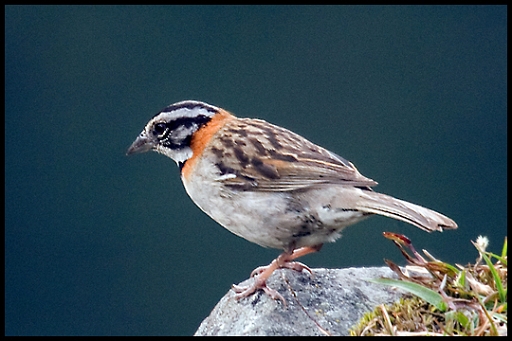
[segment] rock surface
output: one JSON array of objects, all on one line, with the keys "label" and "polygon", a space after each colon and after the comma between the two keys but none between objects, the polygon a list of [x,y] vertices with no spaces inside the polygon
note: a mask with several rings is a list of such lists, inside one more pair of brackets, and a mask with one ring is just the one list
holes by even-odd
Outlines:
[{"label": "rock surface", "polygon": [[[320,269],[313,269],[313,276],[306,272],[299,273],[288,269],[281,269],[274,272],[267,282],[268,287],[278,290],[286,300],[286,306],[280,301],[275,301],[261,291],[249,297],[236,301],[232,289],[223,297],[210,314],[201,324],[195,334],[199,336],[214,335],[270,335],[282,336],[349,335],[349,330],[364,314],[382,303],[389,304],[398,300],[403,295],[400,291],[386,286],[367,282],[368,279],[381,277],[396,278],[395,274],[387,267],[375,267],[373,268]],[[248,279],[239,285],[248,285],[254,279]]]}]

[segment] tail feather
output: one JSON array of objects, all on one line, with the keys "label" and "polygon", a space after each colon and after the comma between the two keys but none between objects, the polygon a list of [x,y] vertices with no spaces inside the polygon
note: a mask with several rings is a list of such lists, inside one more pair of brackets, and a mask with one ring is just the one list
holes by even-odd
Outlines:
[{"label": "tail feather", "polygon": [[430,209],[395,198],[381,193],[364,191],[363,200],[357,204],[357,209],[365,212],[372,213],[400,220],[413,225],[428,232],[437,231],[441,232],[444,229],[456,229],[458,226],[453,220],[441,214]]}]

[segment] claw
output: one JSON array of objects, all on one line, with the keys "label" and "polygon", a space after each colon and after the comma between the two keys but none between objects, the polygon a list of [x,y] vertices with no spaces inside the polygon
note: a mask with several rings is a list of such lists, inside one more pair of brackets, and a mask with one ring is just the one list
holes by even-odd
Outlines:
[{"label": "claw", "polygon": [[257,289],[253,286],[240,286],[233,284],[232,283],[232,288],[235,293],[235,299],[239,300],[240,299],[248,296],[255,292]]},{"label": "claw", "polygon": [[285,268],[291,269],[296,271],[301,272],[304,270],[308,271],[311,274],[313,274],[311,269],[306,265],[300,262],[295,261],[291,262],[287,262],[280,267]]},{"label": "claw", "polygon": [[277,291],[273,289],[269,288],[265,285],[265,286],[261,288],[261,289],[273,299],[276,300],[281,300],[284,305],[287,306],[287,303],[283,296]]}]

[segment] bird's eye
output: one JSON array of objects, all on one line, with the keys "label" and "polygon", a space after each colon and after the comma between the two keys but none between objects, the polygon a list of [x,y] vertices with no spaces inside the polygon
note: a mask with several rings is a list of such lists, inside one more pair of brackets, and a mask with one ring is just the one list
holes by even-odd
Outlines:
[{"label": "bird's eye", "polygon": [[154,127],[153,134],[154,132],[154,135],[160,136],[164,135],[167,130],[167,127],[165,123],[157,123]]}]

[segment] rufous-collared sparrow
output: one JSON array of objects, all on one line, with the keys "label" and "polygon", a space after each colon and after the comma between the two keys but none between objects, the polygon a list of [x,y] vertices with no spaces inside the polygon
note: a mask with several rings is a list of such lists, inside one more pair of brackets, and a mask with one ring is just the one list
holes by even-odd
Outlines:
[{"label": "rufous-collared sparrow", "polygon": [[351,162],[286,129],[259,119],[238,118],[225,110],[202,102],[189,100],[169,105],[150,120],[128,150],[127,155],[153,150],[175,160],[181,171],[181,178],[187,192],[193,201],[209,216],[231,232],[261,246],[285,250],[270,265],[255,269],[251,275],[256,278],[250,287],[233,286],[237,299],[249,296],[260,288],[276,299],[284,300],[278,292],[266,286],[266,280],[276,268],[287,268],[312,271],[306,266],[293,260],[299,257],[319,250],[324,242],[335,242],[344,228],[374,214],[378,214],[403,221],[429,232],[457,228],[457,224],[449,218],[432,210],[376,192],[370,188],[378,183],[360,174]]}]

